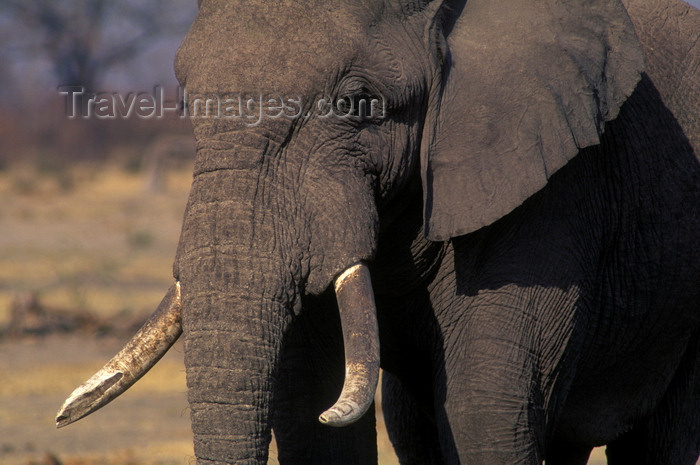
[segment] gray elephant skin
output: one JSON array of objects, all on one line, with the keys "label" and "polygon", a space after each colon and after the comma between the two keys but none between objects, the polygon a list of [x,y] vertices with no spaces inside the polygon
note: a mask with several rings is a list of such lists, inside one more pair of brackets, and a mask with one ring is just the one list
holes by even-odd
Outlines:
[{"label": "gray elephant skin", "polygon": [[[154,318],[112,363],[77,391],[58,416],[59,425],[73,421],[117,395],[142,375],[182,330],[195,452],[198,464],[266,464],[273,430],[282,464],[377,464],[373,395],[381,359],[383,407],[388,433],[402,464],[585,464],[593,447],[606,444],[609,464],[694,465],[700,453],[700,116],[700,18],[698,10],[676,0],[480,0],[456,1],[202,0],[197,18],[175,57],[176,75],[187,91],[197,145],[193,182],[174,266],[175,284]],[[282,96],[281,111],[253,121],[250,114],[206,115],[201,102],[244,95]],[[331,115],[317,112],[331,101],[335,106]]]}]

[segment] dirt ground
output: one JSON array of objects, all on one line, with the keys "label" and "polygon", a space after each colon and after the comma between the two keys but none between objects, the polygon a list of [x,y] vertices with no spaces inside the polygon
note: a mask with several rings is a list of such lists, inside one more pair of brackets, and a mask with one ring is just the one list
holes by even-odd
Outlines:
[{"label": "dirt ground", "polygon": [[0,370],[2,377],[0,388],[0,465],[52,464],[47,456],[53,456],[65,465],[111,464],[136,465],[180,465],[194,463],[186,398],[181,344],[176,345],[153,370],[130,390],[105,408],[78,422],[61,429],[56,429],[54,419],[56,412],[70,392],[86,379],[120,349],[124,341],[118,338],[106,337],[97,339],[84,336],[68,335],[0,342]]}]

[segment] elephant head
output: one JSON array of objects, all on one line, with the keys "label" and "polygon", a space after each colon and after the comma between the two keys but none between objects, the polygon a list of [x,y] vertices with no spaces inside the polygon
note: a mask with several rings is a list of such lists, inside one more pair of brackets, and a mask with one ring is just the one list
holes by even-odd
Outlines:
[{"label": "elephant head", "polygon": [[142,375],[179,335],[180,312],[184,335],[189,397],[198,463],[266,464],[270,430],[270,405],[283,337],[291,322],[303,311],[302,296],[321,294],[334,282],[341,316],[346,358],[346,383],[337,403],[319,417],[322,422],[339,427],[357,420],[371,404],[378,373],[379,347],[372,289],[366,265],[374,259],[381,231],[401,215],[408,198],[423,194],[424,236],[436,242],[475,231],[505,215],[546,184],[549,177],[586,146],[597,144],[605,122],[614,118],[639,79],[643,58],[627,14],[618,0],[470,1],[237,1],[203,0],[197,17],[176,56],[176,75],[187,91],[197,144],[194,177],[174,267],[176,283],[153,318],[116,358],[70,397],[58,417],[59,425],[68,424],[111,400]]}]

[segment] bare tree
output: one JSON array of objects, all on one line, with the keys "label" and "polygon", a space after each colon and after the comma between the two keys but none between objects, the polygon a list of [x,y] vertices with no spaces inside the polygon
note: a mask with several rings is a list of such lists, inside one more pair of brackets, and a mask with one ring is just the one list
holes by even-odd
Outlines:
[{"label": "bare tree", "polygon": [[[74,101],[83,112],[92,93],[104,90],[101,86],[126,87],[137,91],[137,86],[173,83],[172,58],[175,48],[185,34],[196,13],[196,0],[0,0],[0,137],[0,164],[5,160],[24,159],[23,148],[34,145],[49,149],[27,151],[60,160],[72,158],[104,156],[106,139],[116,125],[92,119],[68,121],[64,109],[65,97],[58,92],[57,86],[78,86],[85,89]],[[148,132],[144,125],[134,125],[144,133]],[[155,132],[156,122],[148,126]]]},{"label": "bare tree", "polygon": [[53,0],[3,0],[0,4],[0,21],[12,28],[10,33],[6,28],[2,42],[7,48],[2,55],[12,60],[28,60],[42,58],[50,63],[57,84],[84,86],[88,92],[96,90],[104,75],[114,66],[124,62],[143,52],[153,40],[168,35],[179,38],[183,35],[192,19],[194,0],[122,0],[118,2],[103,0],[64,0],[60,2]]}]

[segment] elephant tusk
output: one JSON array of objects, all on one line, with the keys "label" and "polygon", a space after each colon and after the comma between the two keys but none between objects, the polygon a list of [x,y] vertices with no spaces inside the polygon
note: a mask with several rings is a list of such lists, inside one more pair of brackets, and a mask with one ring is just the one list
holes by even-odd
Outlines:
[{"label": "elephant tusk", "polygon": [[176,282],[170,288],[154,313],[117,355],[116,355],[94,375],[70,394],[57,414],[56,419],[56,426],[60,428],[76,421],[102,407],[124,392],[147,372],[167,351],[182,333],[180,283]]},{"label": "elephant tusk", "polygon": [[373,402],[378,380],[380,362],[378,329],[374,296],[368,267],[361,263],[349,268],[335,280],[335,289],[341,320],[345,350],[345,379],[343,388],[339,398],[332,407],[319,415],[319,421],[324,424],[337,427],[346,426],[360,419]]}]

